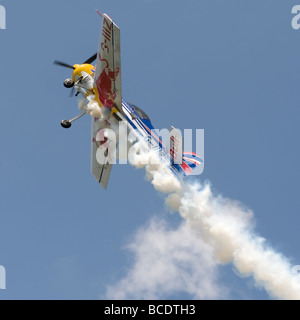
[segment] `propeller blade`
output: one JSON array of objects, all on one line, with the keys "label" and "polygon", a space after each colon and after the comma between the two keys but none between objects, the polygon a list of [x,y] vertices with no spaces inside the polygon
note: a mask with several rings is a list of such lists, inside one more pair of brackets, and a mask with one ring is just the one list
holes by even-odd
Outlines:
[{"label": "propeller blade", "polygon": [[75,94],[75,90],[74,86],[71,88],[70,97],[73,97]]},{"label": "propeller blade", "polygon": [[54,64],[64,67],[71,69],[75,70],[73,69],[75,69],[72,65],[59,61],[55,60],[54,63]]},{"label": "propeller blade", "polygon": [[85,61],[84,64],[90,64],[95,61],[97,57],[97,53],[95,54]]}]

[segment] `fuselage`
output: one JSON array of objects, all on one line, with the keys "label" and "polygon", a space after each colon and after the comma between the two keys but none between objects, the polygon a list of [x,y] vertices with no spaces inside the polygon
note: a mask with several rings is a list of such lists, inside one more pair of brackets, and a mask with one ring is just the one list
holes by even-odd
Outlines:
[{"label": "fuselage", "polygon": [[[122,100],[122,105],[123,111],[130,126],[142,136],[145,140],[151,144],[151,149],[157,152],[161,156],[163,160],[168,162],[173,172],[180,176],[185,175],[189,175],[196,166],[194,161],[188,161],[182,160],[182,164],[175,164],[170,156],[168,149],[169,147],[169,141],[163,141],[162,137],[158,134],[151,121],[147,114],[140,108],[135,105],[128,103],[124,100]],[[188,158],[196,158],[196,154],[191,155],[189,154]]]}]

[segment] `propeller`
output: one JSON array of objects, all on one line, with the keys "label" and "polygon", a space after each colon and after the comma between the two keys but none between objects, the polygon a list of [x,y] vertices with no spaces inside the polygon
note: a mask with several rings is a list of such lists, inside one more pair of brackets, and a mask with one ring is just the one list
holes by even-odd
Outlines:
[{"label": "propeller", "polygon": [[[74,70],[76,69],[75,67],[67,63],[60,61],[56,60],[55,59],[54,64],[60,66]],[[83,64],[90,64],[96,60],[97,58],[97,53],[96,53],[93,55],[84,62]],[[72,89],[70,93],[70,97],[74,96],[75,90],[73,86]],[[68,88],[72,86],[67,86]]]},{"label": "propeller", "polygon": [[84,64],[90,64],[95,61],[97,57],[97,53],[95,54],[85,61]]},{"label": "propeller", "polygon": [[[61,61],[55,60],[54,63],[56,65],[71,69],[75,70],[74,66],[71,65],[67,63]],[[97,57],[97,53],[95,54],[86,60],[83,64],[90,64],[95,61]]]},{"label": "propeller", "polygon": [[75,90],[74,85],[71,89],[69,97],[72,98],[75,94]]},{"label": "propeller", "polygon": [[75,70],[73,69],[76,69],[71,65],[64,62],[59,61],[55,60],[54,63],[54,64],[64,67],[71,69]]}]

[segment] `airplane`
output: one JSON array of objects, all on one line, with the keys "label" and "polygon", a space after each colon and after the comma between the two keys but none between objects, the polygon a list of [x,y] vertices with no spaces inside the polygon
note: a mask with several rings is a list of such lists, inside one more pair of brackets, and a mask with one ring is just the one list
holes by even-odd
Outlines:
[{"label": "airplane", "polygon": [[[72,88],[71,95],[73,95],[77,90],[76,95],[81,94],[86,101],[98,106],[92,110],[87,110],[86,105],[82,107],[83,113],[70,120],[62,120],[61,125],[65,128],[70,128],[73,122],[77,120],[87,113],[92,116],[91,170],[93,175],[98,182],[106,190],[114,161],[109,156],[109,144],[107,143],[108,137],[99,138],[99,133],[105,129],[112,127],[112,121],[125,123],[127,127],[150,144],[152,148],[157,150],[164,158],[167,161],[170,168],[176,175],[181,176],[189,175],[194,169],[202,164],[203,160],[194,152],[182,152],[182,134],[172,126],[170,130],[169,143],[165,144],[157,133],[149,117],[142,109],[135,105],[125,101],[122,97],[121,70],[120,29],[107,14],[102,14],[97,10],[98,14],[103,18],[99,43],[97,53],[92,56],[81,64],[76,64],[72,65],[56,60],[53,64],[72,69],[72,77],[65,80],[63,85],[67,88]],[[103,145],[107,148],[104,161],[98,161],[97,156],[97,150]],[[91,64],[96,61],[95,67]]]}]

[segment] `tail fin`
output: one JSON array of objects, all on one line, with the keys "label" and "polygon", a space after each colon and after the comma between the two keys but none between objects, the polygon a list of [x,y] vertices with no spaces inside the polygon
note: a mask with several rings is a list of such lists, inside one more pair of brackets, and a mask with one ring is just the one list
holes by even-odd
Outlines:
[{"label": "tail fin", "polygon": [[170,127],[170,139],[169,150],[171,165],[180,173],[184,175],[191,175],[192,171],[196,169],[204,163],[200,156],[193,152],[183,152],[183,140],[181,132],[173,127]]},{"label": "tail fin", "polygon": [[182,164],[183,149],[183,145],[182,136],[180,132],[172,126],[170,129],[170,139],[169,150],[171,162],[173,164]]}]

